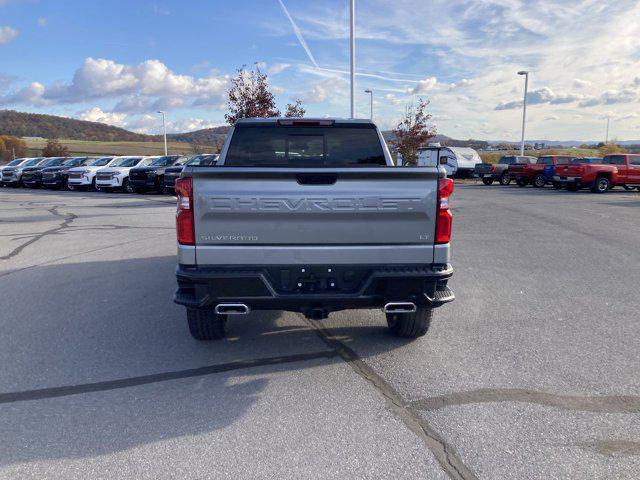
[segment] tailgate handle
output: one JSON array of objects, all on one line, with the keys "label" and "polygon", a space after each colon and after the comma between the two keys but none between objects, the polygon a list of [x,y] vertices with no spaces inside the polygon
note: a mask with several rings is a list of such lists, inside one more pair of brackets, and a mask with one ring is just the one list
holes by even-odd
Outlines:
[{"label": "tailgate handle", "polygon": [[332,185],[336,183],[337,179],[337,174],[318,174],[315,173],[311,174],[297,174],[296,177],[298,184],[305,185]]}]

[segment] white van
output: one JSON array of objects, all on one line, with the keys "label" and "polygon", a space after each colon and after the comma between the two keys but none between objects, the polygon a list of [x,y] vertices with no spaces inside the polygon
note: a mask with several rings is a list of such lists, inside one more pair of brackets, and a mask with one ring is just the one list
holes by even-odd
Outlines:
[{"label": "white van", "polygon": [[[441,165],[445,168],[449,177],[456,175],[461,176],[473,176],[476,163],[481,163],[482,161],[478,153],[473,148],[457,147],[442,147],[437,143],[418,149],[418,157],[417,166],[437,166],[439,157]],[[398,165],[402,165],[402,158],[398,154]]]}]

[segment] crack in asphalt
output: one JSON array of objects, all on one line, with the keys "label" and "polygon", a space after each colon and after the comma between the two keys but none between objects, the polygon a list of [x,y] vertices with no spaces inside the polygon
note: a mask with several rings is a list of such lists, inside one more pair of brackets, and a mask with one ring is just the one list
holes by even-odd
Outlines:
[{"label": "crack in asphalt", "polygon": [[482,403],[513,402],[524,402],[570,410],[603,413],[640,413],[640,396],[622,395],[594,396],[563,395],[525,389],[480,389],[464,392],[455,392],[443,395],[419,399],[411,402],[412,407],[424,411],[432,411],[451,406]]},{"label": "crack in asphalt", "polygon": [[0,404],[37,400],[119,389],[180,379],[203,376],[237,370],[264,366],[277,365],[319,359],[330,359],[338,356],[338,352],[330,350],[282,356],[243,360],[190,369],[160,373],[115,380],[82,384],[31,390],[14,392],[0,393]]},{"label": "crack in asphalt", "polygon": [[594,440],[592,441],[579,443],[575,445],[584,449],[592,449],[603,455],[611,457],[622,456],[633,456],[640,455],[640,442],[624,440]]},{"label": "crack in asphalt", "polygon": [[406,426],[418,436],[429,449],[448,476],[455,480],[477,480],[478,478],[475,474],[462,460],[452,446],[448,444],[442,436],[425,420],[419,414],[410,403],[406,402],[399,393],[359,357],[357,353],[339,340],[326,328],[319,321],[312,321],[303,317],[304,321],[313,328],[321,340],[338,354],[354,371],[358,375],[374,387],[385,399],[392,410],[403,422]]},{"label": "crack in asphalt", "polygon": [[27,241],[13,249],[8,255],[0,256],[0,260],[7,260],[21,253],[25,248],[34,243],[49,235],[54,234],[68,227],[77,217],[75,214],[71,213],[64,215],[58,212],[59,206],[55,206],[47,210],[48,212],[57,217],[63,218],[63,221],[58,226],[33,236]]}]

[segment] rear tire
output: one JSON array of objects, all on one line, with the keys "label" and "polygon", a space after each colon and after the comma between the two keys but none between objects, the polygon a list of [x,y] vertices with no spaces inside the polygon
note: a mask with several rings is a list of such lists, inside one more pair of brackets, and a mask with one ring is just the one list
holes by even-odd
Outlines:
[{"label": "rear tire", "polygon": [[623,185],[624,190],[628,191],[632,191],[636,189],[636,187],[627,185]]},{"label": "rear tire", "polygon": [[520,187],[525,187],[527,185],[527,181],[523,179],[516,179],[516,184]]},{"label": "rear tire", "polygon": [[552,182],[552,184],[553,188],[557,190],[561,190],[563,188],[563,184],[560,182]]},{"label": "rear tire", "polygon": [[390,332],[397,336],[407,338],[417,338],[425,335],[429,329],[433,315],[433,309],[426,307],[418,307],[415,313],[392,313],[386,314],[387,321]]},{"label": "rear tire", "polygon": [[488,186],[493,184],[494,180],[493,178],[482,178],[482,180],[483,184]]},{"label": "rear tire", "polygon": [[532,183],[534,188],[541,188],[545,186],[546,184],[546,180],[544,175],[542,174],[537,174],[534,178]]},{"label": "rear tire", "polygon": [[607,177],[599,176],[595,180],[591,188],[591,193],[604,193],[608,191],[611,187],[611,182]]},{"label": "rear tire", "polygon": [[508,185],[511,183],[511,179],[508,174],[504,173],[506,174],[501,175],[500,180],[499,178],[499,183],[504,186]]},{"label": "rear tire", "polygon": [[197,340],[205,341],[225,338],[227,333],[227,315],[221,315],[217,314],[211,309],[207,309],[187,308],[187,317],[190,334]]}]

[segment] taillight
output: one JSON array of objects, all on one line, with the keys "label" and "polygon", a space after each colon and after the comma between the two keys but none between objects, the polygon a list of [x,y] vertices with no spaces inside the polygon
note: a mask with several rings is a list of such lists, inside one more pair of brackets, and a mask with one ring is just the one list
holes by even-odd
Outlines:
[{"label": "taillight", "polygon": [[449,207],[450,203],[450,197],[453,192],[454,188],[453,180],[448,178],[440,178],[438,182],[437,213],[436,218],[435,241],[436,244],[444,244],[449,243],[451,237],[452,217]]},{"label": "taillight", "polygon": [[490,166],[490,171],[495,171],[496,169],[497,168],[493,165]]},{"label": "taillight", "polygon": [[193,207],[192,180],[190,176],[185,178],[178,178],[175,183],[175,190],[177,198],[177,203],[176,226],[178,243],[182,245],[195,245],[194,222]]}]

